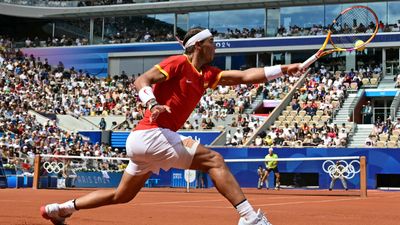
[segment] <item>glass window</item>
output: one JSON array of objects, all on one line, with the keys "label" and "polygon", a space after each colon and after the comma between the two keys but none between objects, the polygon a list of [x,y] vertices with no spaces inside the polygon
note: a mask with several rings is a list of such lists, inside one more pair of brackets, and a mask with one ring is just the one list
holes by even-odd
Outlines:
[{"label": "glass window", "polygon": [[267,52],[263,53],[258,53],[258,63],[257,67],[271,66],[271,53]]},{"label": "glass window", "polygon": [[302,51],[295,51],[291,52],[291,59],[292,63],[300,63],[305,61],[311,56],[314,54],[315,54],[316,50],[304,50]]},{"label": "glass window", "polygon": [[222,37],[231,38],[240,38],[253,37],[264,36],[265,9],[250,9],[248,10],[241,10],[219,11],[213,11],[209,13],[209,28],[217,31]]},{"label": "glass window", "polygon": [[[384,22],[382,23],[386,24],[388,20],[387,19],[387,2],[380,2],[378,3],[368,3],[367,6],[371,8],[376,14],[378,18],[378,20]],[[400,6],[399,4],[397,9],[398,10],[400,10]],[[400,15],[400,13],[396,12],[397,15]]]},{"label": "glass window", "polygon": [[220,55],[215,55],[215,57],[212,63],[210,64],[213,66],[220,68],[221,70],[225,70],[226,68],[226,56]]},{"label": "glass window", "polygon": [[388,2],[388,23],[391,24],[397,24],[399,27],[400,23],[400,2],[396,1],[397,2]]},{"label": "glass window", "polygon": [[372,71],[377,65],[380,66],[381,66],[382,60],[382,51],[381,49],[373,48],[366,48],[365,50],[361,51],[356,51],[356,69],[359,70],[362,68],[366,69],[369,67]]},{"label": "glass window", "polygon": [[281,65],[286,64],[285,61],[285,53],[283,52],[274,52],[272,55],[272,61],[273,59],[272,65],[276,65],[281,64]]},{"label": "glass window", "polygon": [[[75,39],[75,38],[84,39],[86,44],[88,43],[90,27],[90,19],[82,18],[80,18],[76,20],[60,20],[55,22],[55,38],[57,38],[60,42],[63,38],[64,40],[67,36],[67,39],[73,38],[74,40],[68,40],[75,42]],[[98,33],[94,33],[94,37],[96,38],[100,35]],[[64,45],[63,43],[58,43],[58,45]],[[65,44],[68,45],[72,45],[72,43],[70,44]],[[52,45],[57,45],[53,43]]]},{"label": "glass window", "polygon": [[280,9],[267,9],[267,37],[275,37],[278,31],[280,20]]},{"label": "glass window", "polygon": [[209,28],[209,12],[192,12],[194,13],[189,13],[189,27],[192,28],[196,27]]},{"label": "glass window", "polygon": [[[281,15],[281,20],[280,25],[284,27],[287,31],[290,36],[291,28],[295,27],[304,28],[310,28],[316,25],[324,25],[324,5],[319,6],[312,6],[290,7],[285,7],[280,9]],[[312,9],[312,13],[310,13],[311,7]]]},{"label": "glass window", "polygon": [[340,5],[325,5],[325,16],[324,23],[325,27],[329,26],[332,22],[339,14],[342,10],[342,6]]},{"label": "glass window", "polygon": [[391,49],[386,49],[386,74],[389,75],[395,75],[399,74],[399,49],[397,48],[389,48]]},{"label": "glass window", "polygon": [[243,54],[232,55],[231,60],[231,69],[234,70],[242,70],[257,66],[256,65],[256,53],[241,53]]},{"label": "glass window", "polygon": [[177,27],[181,29],[185,32],[188,30],[188,22],[189,18],[188,14],[177,14]]}]

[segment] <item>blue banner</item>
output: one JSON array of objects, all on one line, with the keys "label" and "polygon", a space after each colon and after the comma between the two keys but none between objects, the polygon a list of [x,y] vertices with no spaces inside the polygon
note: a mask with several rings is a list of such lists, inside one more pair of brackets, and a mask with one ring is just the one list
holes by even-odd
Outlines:
[{"label": "blue banner", "polygon": [[384,90],[374,89],[372,90],[365,90],[365,96],[370,97],[392,97],[396,96],[396,95],[398,91],[394,89],[390,90]]},{"label": "blue banner", "polygon": [[97,141],[100,145],[101,141],[101,131],[79,131],[78,133],[89,138],[91,144],[95,144]]},{"label": "blue banner", "polygon": [[86,188],[106,188],[117,187],[122,177],[122,173],[120,172],[107,172],[103,171],[105,172],[78,172],[76,173],[77,177],[72,180],[69,185],[71,186]]}]

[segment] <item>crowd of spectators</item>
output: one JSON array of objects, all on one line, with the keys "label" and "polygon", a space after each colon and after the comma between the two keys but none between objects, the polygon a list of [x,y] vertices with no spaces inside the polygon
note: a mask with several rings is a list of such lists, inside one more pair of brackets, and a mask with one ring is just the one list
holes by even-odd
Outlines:
[{"label": "crowd of spectators", "polygon": [[73,68],[65,69],[61,61],[55,68],[49,65],[47,59],[42,60],[33,56],[26,57],[20,52],[16,52],[15,58],[9,58],[2,54],[0,56],[0,73],[2,77],[0,84],[0,88],[1,98],[9,102],[14,102],[40,113],[49,114],[69,114],[76,117],[85,116],[90,116],[125,115],[131,112],[132,108],[136,107],[137,95],[133,85],[134,77],[128,77],[124,72],[119,76],[115,76],[112,78],[100,79],[89,75],[81,70],[77,71]]},{"label": "crowd of spectators", "polygon": [[0,46],[2,50],[0,54],[0,142],[1,156],[7,163],[18,158],[28,158],[36,153],[61,154],[95,156],[123,156],[124,153],[103,143],[90,144],[87,138],[79,134],[64,130],[57,126],[57,121],[49,119],[46,124],[39,123],[35,115],[30,115],[29,110],[45,113],[72,113],[76,115],[104,114],[112,113],[119,114],[130,113],[129,107],[135,105],[136,98],[131,86],[127,79],[99,80],[78,72],[74,73],[70,69],[67,77],[61,63],[54,69],[45,60],[42,62],[32,56],[26,57],[19,51],[14,51],[2,41]]},{"label": "crowd of spectators", "polygon": [[[296,36],[303,36],[320,35],[324,35],[328,33],[328,27],[324,26],[320,24],[315,24],[311,27],[301,27],[297,25],[290,26],[287,28],[281,25],[277,30],[276,37]],[[363,24],[361,23],[356,26],[351,27],[345,23],[340,30],[333,30],[334,33],[342,34],[361,33],[373,33],[377,25],[372,22],[369,24]],[[393,24],[384,24],[381,20],[378,25],[379,32],[400,32],[400,19],[398,22]]]},{"label": "crowd of spectators", "polygon": [[[230,146],[240,146],[246,144],[258,129],[264,119],[263,117],[258,117],[250,116],[247,114],[242,115],[240,114],[237,116],[232,118],[232,120],[229,125],[235,128],[235,132],[231,133],[230,129],[227,132],[225,145]],[[294,86],[298,79],[298,77],[291,76],[284,76],[286,77],[275,79],[274,81],[259,85],[257,93],[261,94],[264,100],[282,100],[287,94]]]},{"label": "crowd of spectators", "polygon": [[365,146],[368,147],[384,147],[397,148],[400,134],[400,118],[396,118],[398,119],[396,121],[392,121],[390,117],[385,120],[385,121],[378,117],[374,124],[373,130],[372,131],[365,141]]},{"label": "crowd of spectators", "polygon": [[214,90],[208,90],[202,97],[199,103],[189,119],[187,120],[182,129],[193,129],[197,130],[202,129],[217,129],[219,124],[227,124],[226,119],[228,115],[237,114],[242,114],[246,108],[248,108],[258,94],[260,94],[263,84],[248,85],[242,84],[244,85],[228,86],[219,86]]},{"label": "crowd of spectators", "polygon": [[339,72],[335,73],[328,72],[325,68],[321,69],[308,76],[303,86],[297,89],[290,104],[287,108],[269,129],[259,132],[257,136],[252,144],[256,146],[346,146],[348,142],[348,135],[351,128],[342,123],[340,129],[337,124],[332,124],[333,117],[344,101],[347,95],[347,87],[345,84],[348,74]]}]

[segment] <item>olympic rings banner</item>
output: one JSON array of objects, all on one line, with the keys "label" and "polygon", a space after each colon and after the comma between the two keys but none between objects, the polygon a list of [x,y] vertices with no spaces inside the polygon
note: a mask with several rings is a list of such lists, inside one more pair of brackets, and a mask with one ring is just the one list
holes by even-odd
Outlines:
[{"label": "olympic rings banner", "polygon": [[[340,160],[336,163],[331,160],[326,160],[325,162],[324,160],[322,167],[323,169],[330,177],[335,179],[343,177],[347,180],[352,179],[356,176],[355,175],[360,173],[360,161],[358,160],[352,160],[349,164],[348,162],[344,160]],[[358,169],[354,169],[358,167]]]},{"label": "olympic rings banner", "polygon": [[64,163],[60,162],[56,162],[55,161],[51,162],[45,162],[43,163],[43,167],[48,174],[55,173],[57,174],[62,171],[64,167]]}]

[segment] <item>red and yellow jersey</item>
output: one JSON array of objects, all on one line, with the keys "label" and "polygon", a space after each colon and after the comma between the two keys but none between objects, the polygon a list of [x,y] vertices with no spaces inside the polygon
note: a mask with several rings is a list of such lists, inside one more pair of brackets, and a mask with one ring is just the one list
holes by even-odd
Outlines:
[{"label": "red and yellow jersey", "polygon": [[155,84],[153,90],[155,96],[158,103],[162,105],[166,105],[170,107],[171,113],[165,112],[160,114],[156,121],[150,122],[149,118],[151,114],[149,110],[146,110],[143,120],[140,121],[135,130],[141,130],[159,127],[163,128],[167,128],[173,131],[176,131],[181,128],[200,100],[207,88],[215,88],[219,81],[221,74],[221,70],[215,67],[209,66],[203,66],[199,72],[188,59],[186,55],[178,55],[176,56],[172,56],[164,60],[159,64],[155,66],[166,76],[166,80]]}]

